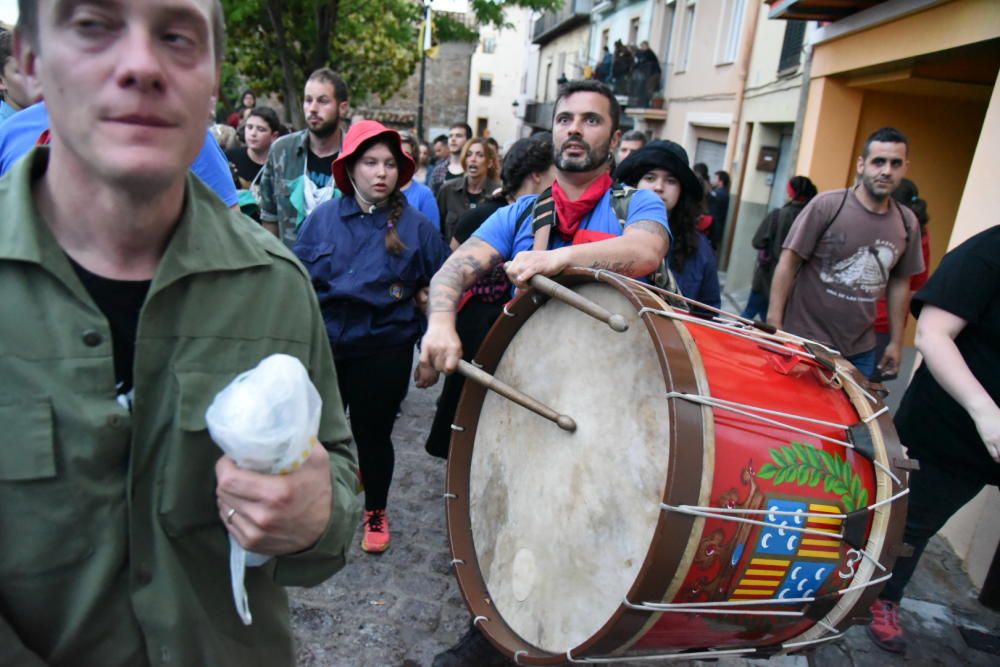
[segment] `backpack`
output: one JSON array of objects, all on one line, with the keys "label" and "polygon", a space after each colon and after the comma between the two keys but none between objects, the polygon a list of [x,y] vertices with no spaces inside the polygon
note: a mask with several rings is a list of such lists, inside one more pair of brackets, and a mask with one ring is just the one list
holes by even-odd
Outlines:
[{"label": "backpack", "polygon": [[[529,211],[532,219],[532,233],[533,237],[541,228],[553,226],[555,219],[555,205],[550,186],[538,196],[533,205],[524,212],[516,222],[515,231],[515,239]],[[632,197],[638,189],[622,185],[614,185],[611,190],[611,205],[617,219],[624,230]],[[680,294],[673,276],[669,269],[667,258],[663,258],[658,268],[646,278],[655,286],[673,293]]]}]

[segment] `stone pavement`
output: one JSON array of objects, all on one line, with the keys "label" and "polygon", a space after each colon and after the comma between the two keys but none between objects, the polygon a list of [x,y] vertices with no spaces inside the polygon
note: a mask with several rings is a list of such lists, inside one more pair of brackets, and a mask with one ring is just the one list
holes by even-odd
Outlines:
[{"label": "stone pavement", "polygon": [[[291,589],[292,621],[298,644],[298,662],[302,667],[429,666],[435,654],[451,646],[466,630],[469,617],[450,570],[443,498],[445,463],[426,454],[422,447],[433,414],[439,384],[432,390],[411,389],[395,427],[396,469],[388,509],[393,541],[390,551],[378,556],[364,554],[359,547],[359,532],[345,569],[315,589]],[[904,625],[914,638],[907,657],[895,657],[876,648],[868,639],[864,628],[853,627],[842,640],[825,646],[810,656],[785,656],[766,661],[723,658],[713,663],[695,661],[666,663],[724,667],[747,666],[888,667],[894,665],[999,665],[1000,656],[968,648],[956,627],[967,626],[1000,637],[1000,615],[980,605],[959,562],[943,543],[934,541],[924,557],[904,601]]]}]

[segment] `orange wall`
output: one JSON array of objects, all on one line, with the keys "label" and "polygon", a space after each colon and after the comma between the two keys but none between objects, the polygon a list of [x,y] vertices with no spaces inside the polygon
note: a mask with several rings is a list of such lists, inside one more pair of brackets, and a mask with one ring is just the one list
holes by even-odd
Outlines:
[{"label": "orange wall", "polygon": [[847,86],[844,82],[832,77],[813,78],[809,84],[808,104],[803,123],[802,140],[797,164],[796,173],[806,175],[813,180],[820,191],[844,187],[845,167],[851,164],[852,157],[857,155],[850,148],[856,133],[864,92]]}]

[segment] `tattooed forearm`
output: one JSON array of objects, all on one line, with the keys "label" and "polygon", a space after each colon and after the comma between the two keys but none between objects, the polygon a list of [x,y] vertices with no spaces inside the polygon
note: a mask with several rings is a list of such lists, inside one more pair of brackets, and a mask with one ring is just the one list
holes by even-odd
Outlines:
[{"label": "tattooed forearm", "polygon": [[472,237],[456,250],[433,277],[430,284],[429,312],[454,312],[464,291],[502,262],[502,257],[493,247],[477,238]]},{"label": "tattooed forearm", "polygon": [[641,220],[629,225],[628,229],[640,230],[654,234],[664,239],[669,239],[669,235],[666,229],[661,224],[651,221]]},{"label": "tattooed forearm", "polygon": [[608,261],[595,261],[590,266],[590,268],[594,269],[611,271],[612,272],[631,276],[635,262],[633,261],[622,262]]}]

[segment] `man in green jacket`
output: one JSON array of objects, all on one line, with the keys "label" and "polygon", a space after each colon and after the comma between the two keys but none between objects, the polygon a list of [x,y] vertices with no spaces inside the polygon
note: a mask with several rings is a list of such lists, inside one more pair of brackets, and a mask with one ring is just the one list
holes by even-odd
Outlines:
[{"label": "man in green jacket", "polygon": [[[273,236],[225,206],[187,170],[204,141],[204,111],[218,82],[223,44],[222,12],[218,0],[134,0],[109,4],[71,0],[21,0],[16,53],[21,71],[42,89],[51,114],[51,145],[33,150],[0,184],[0,382],[0,666],[293,665],[294,658],[285,585],[316,585],[341,568],[359,516],[354,496],[356,468],[321,316],[305,271]],[[242,371],[278,352],[298,357],[324,400],[318,440],[303,466],[285,477],[242,471],[211,442],[204,414],[215,394]],[[248,549],[275,557],[245,574],[253,625],[244,627],[235,611],[229,579],[229,535]]]}]

